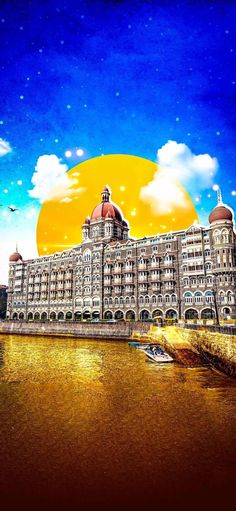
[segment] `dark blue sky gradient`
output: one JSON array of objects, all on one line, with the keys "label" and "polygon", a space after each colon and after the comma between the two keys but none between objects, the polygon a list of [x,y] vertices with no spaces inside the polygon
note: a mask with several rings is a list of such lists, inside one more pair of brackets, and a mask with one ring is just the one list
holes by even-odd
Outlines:
[{"label": "dark blue sky gradient", "polygon": [[[1,0],[0,20],[1,67],[0,72],[1,96],[0,121],[0,136],[10,142],[14,152],[0,158],[1,180],[7,184],[9,180],[23,179],[23,187],[12,190],[12,202],[19,204],[27,203],[31,177],[38,158],[42,154],[56,154],[64,160],[70,168],[81,161],[80,157],[65,158],[64,153],[68,148],[84,147],[86,158],[112,153],[128,153],[156,160],[156,150],[170,139],[186,143],[195,154],[207,152],[218,159],[220,167],[216,181],[222,186],[225,201],[235,208],[235,197],[231,192],[235,190],[236,88],[236,28],[236,2],[225,1],[150,1],[144,2],[134,1],[29,1],[17,0],[8,2]],[[216,198],[207,198],[206,192],[199,206],[209,212]]]}]

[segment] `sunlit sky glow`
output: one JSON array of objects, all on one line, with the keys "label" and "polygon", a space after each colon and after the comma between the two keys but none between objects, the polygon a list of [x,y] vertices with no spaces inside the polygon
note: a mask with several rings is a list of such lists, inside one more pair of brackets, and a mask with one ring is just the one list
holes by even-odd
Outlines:
[{"label": "sunlit sky glow", "polygon": [[[39,158],[45,155],[53,155],[70,169],[80,162],[97,156],[115,153],[135,155],[157,161],[157,151],[165,147],[169,140],[185,145],[185,153],[190,158],[189,174],[184,175],[182,180],[196,207],[200,220],[204,223],[216,200],[216,193],[211,189],[215,182],[222,188],[224,202],[235,208],[236,187],[234,178],[235,170],[235,96],[236,84],[235,39],[236,2],[226,1],[186,1],[179,4],[174,1],[132,1],[108,2],[104,0],[32,2],[16,0],[12,8],[12,2],[2,0],[0,22],[1,64],[0,71],[1,95],[0,130],[0,203],[1,254],[12,253],[17,240],[25,258],[36,254],[35,227],[41,205],[39,199],[28,192],[34,188],[31,180]],[[208,155],[213,161],[217,159],[212,178],[197,188],[198,178],[191,179],[193,156]],[[8,205],[19,208],[18,214],[9,212]],[[167,156],[162,150],[161,157]],[[177,170],[181,172],[181,164]]]}]

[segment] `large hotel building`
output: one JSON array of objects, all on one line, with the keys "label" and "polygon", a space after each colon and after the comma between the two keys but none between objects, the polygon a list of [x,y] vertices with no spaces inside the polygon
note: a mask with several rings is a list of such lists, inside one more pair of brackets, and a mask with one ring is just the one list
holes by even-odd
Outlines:
[{"label": "large hotel building", "polygon": [[219,192],[217,205],[209,216],[209,226],[191,225],[188,229],[139,239],[129,239],[129,228],[119,208],[110,201],[110,191],[106,186],[102,193],[101,203],[95,207],[90,218],[86,218],[82,227],[83,239],[81,244],[65,251],[25,261],[17,251],[10,256],[7,318],[15,320],[41,321],[80,320],[88,319],[145,320],[153,318],[198,319],[211,318],[236,318],[236,236],[233,225],[233,214],[229,207],[223,204]]}]

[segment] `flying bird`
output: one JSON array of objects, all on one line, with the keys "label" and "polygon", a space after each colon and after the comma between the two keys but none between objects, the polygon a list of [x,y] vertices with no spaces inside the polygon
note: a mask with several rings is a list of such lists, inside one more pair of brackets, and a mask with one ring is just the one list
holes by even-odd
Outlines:
[{"label": "flying bird", "polygon": [[12,212],[18,211],[18,208],[13,207],[9,206],[8,205],[8,209]]}]

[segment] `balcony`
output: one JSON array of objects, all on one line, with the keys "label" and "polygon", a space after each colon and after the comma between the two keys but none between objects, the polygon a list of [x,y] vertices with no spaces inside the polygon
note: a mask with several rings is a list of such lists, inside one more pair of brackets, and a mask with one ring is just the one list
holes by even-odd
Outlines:
[{"label": "balcony", "polygon": [[112,267],[108,267],[110,268],[104,268],[104,275],[110,275],[112,272]]},{"label": "balcony", "polygon": [[147,283],[148,281],[148,277],[146,276],[139,276],[138,278],[138,282],[141,283]]},{"label": "balcony", "polygon": [[107,295],[105,296],[110,295],[112,294],[112,288],[110,287],[108,287],[104,289],[104,295]]},{"label": "balcony", "polygon": [[139,263],[138,266],[138,270],[147,270],[147,264],[145,264]]},{"label": "balcony", "polygon": [[151,282],[161,282],[161,276],[159,275],[151,275]]},{"label": "balcony", "polygon": [[133,283],[134,281],[134,277],[130,276],[128,277],[127,275],[125,278],[125,283]]},{"label": "balcony", "polygon": [[174,272],[170,272],[172,273],[164,274],[163,276],[163,280],[166,281],[170,281],[174,280]]},{"label": "balcony", "polygon": [[122,270],[122,266],[118,267],[115,267],[114,270],[114,274],[122,274],[123,272]]},{"label": "balcony", "polygon": [[160,264],[158,263],[151,263],[151,269],[159,269],[160,268]]},{"label": "balcony", "polygon": [[174,260],[170,261],[164,261],[164,267],[169,267],[167,268],[171,267],[174,267]]}]

